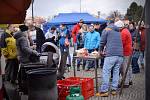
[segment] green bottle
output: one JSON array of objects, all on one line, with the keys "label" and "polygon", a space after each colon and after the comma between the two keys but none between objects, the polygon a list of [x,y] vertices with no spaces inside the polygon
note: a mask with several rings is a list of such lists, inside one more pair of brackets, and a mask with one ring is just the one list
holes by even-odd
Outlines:
[{"label": "green bottle", "polygon": [[74,86],[70,87],[70,93],[66,98],[66,100],[84,100],[84,98],[81,94],[81,88],[78,86]]}]

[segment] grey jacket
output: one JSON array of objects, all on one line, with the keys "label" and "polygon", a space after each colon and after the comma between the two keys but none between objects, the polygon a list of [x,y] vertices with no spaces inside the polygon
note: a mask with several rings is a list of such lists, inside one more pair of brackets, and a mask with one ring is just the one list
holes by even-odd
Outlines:
[{"label": "grey jacket", "polygon": [[30,58],[30,57],[34,56],[38,56],[38,52],[30,48],[30,46],[29,41],[27,37],[27,33],[26,32],[22,32],[20,31],[16,33],[15,32],[14,38],[16,39],[16,43],[18,55],[20,63],[27,63],[32,62]]},{"label": "grey jacket", "polygon": [[103,30],[100,43],[100,51],[103,51],[105,45],[106,47],[106,52],[105,50],[106,54],[106,57],[113,56],[123,56],[123,49],[121,37],[121,33],[119,31],[118,27],[113,24],[108,25],[104,30]]}]

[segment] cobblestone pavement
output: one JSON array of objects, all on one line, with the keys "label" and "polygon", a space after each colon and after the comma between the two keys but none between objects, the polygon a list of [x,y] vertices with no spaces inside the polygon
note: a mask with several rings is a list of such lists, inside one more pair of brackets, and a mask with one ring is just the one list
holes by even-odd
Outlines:
[{"label": "cobblestone pavement", "polygon": [[[144,70],[141,69],[141,72],[138,74],[134,74],[133,77],[133,86],[132,84],[129,88],[123,89],[123,92],[121,96],[117,95],[118,96],[111,96],[111,95],[108,97],[98,97],[94,96],[89,99],[90,100],[144,100],[144,97],[145,83]],[[89,77],[94,78],[95,76],[95,71],[89,71],[87,72],[82,70],[80,71],[76,71],[76,75],[80,77]],[[100,87],[101,81],[101,75],[102,77],[101,71],[102,71],[99,67],[98,70],[98,84]],[[73,67],[72,69],[71,67],[70,72],[67,72],[66,70],[65,77],[69,77],[73,76]],[[95,83],[95,80],[94,81]]]}]

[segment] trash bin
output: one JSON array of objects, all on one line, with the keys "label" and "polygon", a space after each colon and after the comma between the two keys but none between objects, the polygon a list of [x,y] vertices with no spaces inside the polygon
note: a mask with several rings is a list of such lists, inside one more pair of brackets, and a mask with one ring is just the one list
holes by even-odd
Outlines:
[{"label": "trash bin", "polygon": [[37,63],[30,63],[26,64],[21,64],[21,66],[19,72],[18,79],[20,91],[24,93],[24,94],[28,94],[27,79],[28,81],[27,77],[27,73],[25,73],[29,70],[40,68],[48,67],[46,66],[48,65]]},{"label": "trash bin", "polygon": [[[40,68],[27,71],[28,77],[28,100],[57,100],[58,96],[57,90],[56,79],[57,79],[56,72],[57,72],[56,68],[52,67],[50,68],[46,67],[48,68]],[[57,65],[52,65],[55,66]]]}]

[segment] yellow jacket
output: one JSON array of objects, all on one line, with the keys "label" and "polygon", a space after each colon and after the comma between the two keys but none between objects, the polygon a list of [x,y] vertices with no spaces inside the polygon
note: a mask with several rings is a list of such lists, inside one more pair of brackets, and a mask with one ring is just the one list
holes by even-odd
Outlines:
[{"label": "yellow jacket", "polygon": [[[6,44],[1,47],[2,53],[6,59],[12,59],[17,58],[17,52],[16,41],[12,35],[11,36],[10,31],[6,30],[6,32],[2,34],[4,34],[4,37],[1,38],[3,38],[2,41],[3,39],[2,44]],[[6,43],[3,43],[4,42]]]}]

